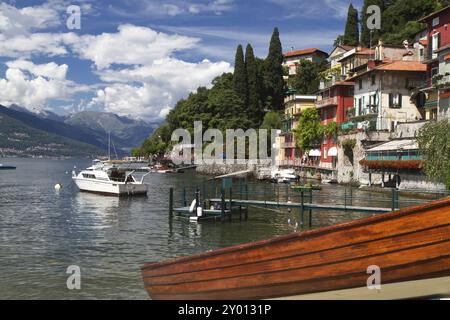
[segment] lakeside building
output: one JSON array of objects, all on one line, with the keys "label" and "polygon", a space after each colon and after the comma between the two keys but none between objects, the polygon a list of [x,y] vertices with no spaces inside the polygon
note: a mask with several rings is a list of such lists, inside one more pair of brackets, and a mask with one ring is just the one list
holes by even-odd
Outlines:
[{"label": "lakeside building", "polygon": [[301,150],[296,145],[295,139],[293,131],[297,126],[301,112],[309,108],[315,108],[315,101],[317,100],[317,96],[313,95],[304,95],[292,94],[285,97],[284,114],[281,132],[277,140],[278,147],[278,165],[283,166],[291,166],[298,165],[303,155]]},{"label": "lakeside building", "polygon": [[422,101],[417,97],[413,97],[413,90],[421,86],[425,80],[426,66],[418,61],[374,61],[370,60],[367,64],[366,70],[351,78],[355,82],[354,91],[354,108],[349,110],[348,118],[351,122],[346,125],[353,126],[360,130],[379,130],[393,131],[397,123],[421,120],[422,116],[419,110],[422,106]]},{"label": "lakeside building", "polygon": [[325,52],[317,48],[305,48],[307,49],[292,50],[283,54],[284,58],[283,67],[288,68],[288,76],[294,76],[297,72],[297,68],[299,65],[301,60],[306,60],[317,63],[324,61],[328,58],[328,53]]},{"label": "lakeside building", "polygon": [[[339,126],[348,121],[348,110],[353,108],[354,82],[346,81],[338,81],[333,80],[326,84],[322,90],[320,90],[318,99],[316,103],[316,107],[319,111],[321,124],[325,126],[331,123],[335,123]],[[336,168],[338,152],[337,149],[338,147],[336,134],[330,133],[324,135],[321,144],[321,151],[320,166],[325,168],[334,169]]]},{"label": "lakeside building", "polygon": [[425,104],[426,112],[426,119],[433,120],[438,120],[450,117],[450,33],[448,26],[450,22],[450,5],[421,19],[418,21],[427,24],[426,32],[427,36],[426,41],[421,41],[425,48],[424,62],[427,68],[426,77],[426,85],[421,89],[426,95],[427,99]]}]

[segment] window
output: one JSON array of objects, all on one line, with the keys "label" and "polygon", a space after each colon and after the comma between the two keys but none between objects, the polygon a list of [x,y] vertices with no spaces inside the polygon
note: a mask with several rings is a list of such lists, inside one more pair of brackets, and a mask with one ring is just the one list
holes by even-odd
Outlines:
[{"label": "window", "polygon": [[89,174],[83,174],[83,178],[88,179],[96,179],[95,175]]},{"label": "window", "polygon": [[389,96],[389,107],[392,108],[401,108],[402,106],[402,94],[398,93],[390,93]]},{"label": "window", "polygon": [[438,54],[434,52],[436,51],[435,50],[439,49],[440,45],[440,33],[436,33],[432,35],[432,48],[431,46],[432,54],[432,59],[437,58]]},{"label": "window", "polygon": [[439,21],[439,17],[437,17],[433,19],[432,22],[432,26],[434,27],[438,25],[440,20]]},{"label": "window", "polygon": [[359,89],[362,89],[363,88],[363,84],[362,79],[359,79],[358,83]]},{"label": "window", "polygon": [[375,74],[372,74],[371,77],[371,85],[375,85],[376,83],[376,78]]}]

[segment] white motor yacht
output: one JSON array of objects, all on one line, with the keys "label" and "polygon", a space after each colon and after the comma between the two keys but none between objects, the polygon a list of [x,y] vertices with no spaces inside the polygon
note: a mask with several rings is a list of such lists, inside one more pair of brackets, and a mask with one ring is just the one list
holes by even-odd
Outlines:
[{"label": "white motor yacht", "polygon": [[80,190],[81,191],[109,195],[122,196],[143,195],[147,195],[147,186],[143,181],[144,179],[149,173],[143,175],[139,181],[133,175],[134,171],[129,171],[129,170],[114,166],[107,162],[103,162],[96,160],[94,165],[78,173],[78,175],[74,170],[72,173],[72,178]]}]

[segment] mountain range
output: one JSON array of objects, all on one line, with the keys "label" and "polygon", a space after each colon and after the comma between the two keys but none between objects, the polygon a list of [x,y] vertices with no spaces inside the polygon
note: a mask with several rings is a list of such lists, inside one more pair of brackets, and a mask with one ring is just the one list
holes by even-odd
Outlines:
[{"label": "mountain range", "polygon": [[111,138],[111,154],[121,156],[128,155],[133,147],[139,146],[154,130],[159,124],[129,118],[105,112],[84,111],[66,116],[62,116],[47,110],[30,110],[17,105],[7,107],[0,105],[0,148],[5,154],[19,156],[93,156],[106,155],[108,151],[109,133]]}]

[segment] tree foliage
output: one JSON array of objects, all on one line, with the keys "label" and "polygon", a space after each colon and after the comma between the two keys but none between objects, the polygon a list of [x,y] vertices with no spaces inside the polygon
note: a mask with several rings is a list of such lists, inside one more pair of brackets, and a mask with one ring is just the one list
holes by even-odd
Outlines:
[{"label": "tree foliage", "polygon": [[303,152],[307,152],[313,148],[319,142],[322,137],[322,133],[319,114],[317,108],[308,108],[302,112],[299,118],[298,126],[293,130],[298,147],[300,147]]},{"label": "tree foliage", "polygon": [[319,86],[321,74],[326,68],[326,63],[325,61],[318,63],[307,60],[301,60],[299,64],[295,75],[289,79],[289,88],[294,90],[300,94],[315,94],[319,90]]},{"label": "tree foliage", "polygon": [[270,112],[268,112],[264,117],[263,124],[262,122],[261,129],[271,130],[274,129],[281,129],[282,123],[282,121],[279,113],[274,111]]},{"label": "tree foliage", "polygon": [[350,4],[348,10],[348,12],[344,35],[342,39],[342,44],[347,45],[355,46],[359,44],[359,36],[358,11],[354,8],[352,4]]},{"label": "tree foliage", "polygon": [[284,91],[283,67],[282,69],[283,55],[281,41],[280,41],[278,28],[275,28],[272,35],[269,48],[269,52],[264,64],[264,74],[265,100],[266,107],[271,110],[281,110],[283,106],[285,89]]},{"label": "tree foliage", "polygon": [[246,48],[245,59],[245,66],[248,92],[247,97],[247,116],[255,125],[259,125],[263,116],[263,111],[261,99],[261,90],[262,90],[257,62],[255,58],[252,46],[249,43]]},{"label": "tree foliage", "polygon": [[239,98],[245,103],[247,103],[248,96],[247,83],[247,78],[246,67],[244,57],[243,49],[242,45],[238,45],[236,52],[235,59],[235,65],[233,77],[234,85],[234,89]]},{"label": "tree foliage", "polygon": [[442,182],[446,185],[446,188],[450,190],[450,120],[443,120],[438,122],[429,122],[422,127],[417,138],[419,144],[419,148],[425,159],[425,164],[424,169],[427,176]]}]

